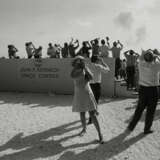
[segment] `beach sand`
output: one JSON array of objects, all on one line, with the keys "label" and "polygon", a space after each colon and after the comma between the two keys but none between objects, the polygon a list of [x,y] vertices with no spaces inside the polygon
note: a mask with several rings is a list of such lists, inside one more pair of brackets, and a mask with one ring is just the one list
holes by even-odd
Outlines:
[{"label": "beach sand", "polygon": [[[160,105],[157,109],[153,125],[154,133],[146,136],[143,135],[144,119],[144,114],[143,116],[135,129],[131,134],[127,134],[124,132],[132,115],[134,112],[137,99],[108,99],[102,98],[99,105],[99,111],[100,115],[98,117],[104,137],[105,144],[98,144],[96,140],[98,137],[95,129],[93,125],[89,125],[87,128],[87,134],[82,137],[77,135],[81,130],[81,124],[79,120],[79,115],[76,113],[72,113],[72,96],[60,95],[39,94],[19,93],[0,93],[0,160],[160,160]],[[88,114],[86,114],[87,118]]]}]

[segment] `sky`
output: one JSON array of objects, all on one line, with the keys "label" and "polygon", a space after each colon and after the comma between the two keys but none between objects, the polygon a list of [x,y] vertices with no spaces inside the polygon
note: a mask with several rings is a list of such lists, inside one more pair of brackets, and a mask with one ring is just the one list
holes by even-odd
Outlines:
[{"label": "sky", "polygon": [[0,22],[1,20],[0,29],[0,57],[3,56],[7,57],[7,44],[13,44],[17,47],[19,51],[17,54],[21,57],[26,57],[25,46],[25,42],[32,41],[36,47],[43,46],[43,57],[46,57],[46,51],[49,42],[62,44],[66,41],[68,42],[72,37],[81,41],[86,40],[90,40],[97,37],[104,38],[109,35],[111,43],[116,40],[120,40],[124,45],[124,51],[128,49],[135,49],[138,53],[142,49],[155,48],[160,49],[159,45],[160,13],[160,0],[0,0]]}]

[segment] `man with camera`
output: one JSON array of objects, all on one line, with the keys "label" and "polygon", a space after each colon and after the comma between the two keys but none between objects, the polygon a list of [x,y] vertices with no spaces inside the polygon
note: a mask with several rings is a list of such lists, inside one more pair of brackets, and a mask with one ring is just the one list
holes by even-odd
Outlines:
[{"label": "man with camera", "polygon": [[124,52],[124,55],[127,61],[126,73],[127,75],[127,90],[132,89],[135,87],[135,80],[134,82],[135,78],[135,68],[137,60],[139,56],[137,53],[132,50],[127,50],[129,51]]}]

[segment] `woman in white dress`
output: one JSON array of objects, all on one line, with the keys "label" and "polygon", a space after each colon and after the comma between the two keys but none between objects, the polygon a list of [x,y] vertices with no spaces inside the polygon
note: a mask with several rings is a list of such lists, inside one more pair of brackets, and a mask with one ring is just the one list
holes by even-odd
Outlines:
[{"label": "woman in white dress", "polygon": [[90,87],[89,82],[92,78],[92,75],[88,68],[85,67],[85,61],[83,57],[81,56],[77,56],[73,61],[72,63],[73,69],[71,73],[71,77],[73,78],[74,82],[74,92],[73,105],[73,109],[72,107],[73,112],[79,112],[82,125],[83,128],[80,134],[80,135],[84,135],[86,132],[86,123],[85,112],[89,112],[90,116],[91,117],[97,131],[98,132],[99,140],[100,143],[103,143],[103,136],[102,136],[98,120],[97,121],[96,112],[97,104],[92,91]]}]

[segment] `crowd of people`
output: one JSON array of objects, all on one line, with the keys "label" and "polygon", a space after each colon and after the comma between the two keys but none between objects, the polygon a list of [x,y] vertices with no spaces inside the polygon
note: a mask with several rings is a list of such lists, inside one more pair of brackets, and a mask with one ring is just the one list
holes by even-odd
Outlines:
[{"label": "crowd of people", "polygon": [[[114,42],[111,47],[109,40],[109,36],[104,39],[100,40],[99,38],[90,41],[83,41],[81,48],[78,40],[71,39],[70,43],[65,42],[63,46],[56,44],[48,43],[47,55],[51,58],[73,58],[72,65],[71,77],[74,82],[73,112],[77,112],[80,114],[80,118],[82,125],[82,130],[80,133],[81,136],[86,133],[86,119],[85,115],[87,111],[89,114],[89,118],[88,125],[93,123],[97,131],[99,138],[99,142],[103,144],[103,137],[97,115],[99,115],[98,108],[98,104],[101,93],[101,73],[108,73],[110,70],[109,66],[104,62],[103,57],[108,58],[110,52],[115,61],[115,79],[124,79],[127,83],[127,89],[130,90],[137,89],[139,92],[138,103],[133,117],[126,130],[128,132],[133,131],[141,117],[142,114],[145,108],[147,109],[144,130],[144,134],[149,134],[153,132],[151,129],[159,95],[158,94],[159,79],[160,65],[160,52],[156,49],[149,49],[145,51],[142,51],[142,55],[137,53],[132,49],[122,52],[125,58],[121,59],[121,55],[123,48],[123,44],[119,40]],[[25,45],[28,59],[35,58],[42,58],[42,45],[36,48],[32,42],[27,42]],[[8,45],[8,54],[10,59],[16,59],[21,58],[17,55],[18,49],[13,45]],[[89,66],[87,64],[86,58],[90,58],[91,62]]]},{"label": "crowd of people", "polygon": [[[97,131],[100,144],[104,143],[103,136],[99,122],[97,118],[98,112],[98,104],[101,93],[101,72],[107,73],[111,70],[105,62],[104,64],[103,58],[97,55],[93,55],[91,58],[91,65],[88,66],[86,62],[84,57],[80,56],[76,56],[72,63],[73,70],[72,68],[71,76],[74,82],[74,88],[73,109],[72,107],[73,112],[77,112],[80,114],[80,118],[82,125],[82,130],[80,133],[81,136],[86,133],[86,120],[85,115],[87,111],[89,114],[89,120],[88,124],[93,123]],[[158,99],[159,74],[160,70],[160,57],[159,59],[160,54],[158,50],[154,50],[148,49],[150,50],[144,51],[140,55],[131,50],[124,52],[124,54],[127,60],[127,74],[131,75],[132,72],[135,72],[133,67],[133,63],[139,59],[138,67],[139,69],[139,94],[137,106],[134,114],[128,126],[125,131],[128,135],[133,131],[141,117],[144,110],[146,109],[146,113],[144,129],[144,135],[150,134],[154,131],[151,129],[157,105]],[[133,81],[129,78],[129,84],[133,86]],[[131,86],[126,86],[129,87]]]},{"label": "crowd of people", "polygon": [[[137,90],[138,74],[138,70],[137,66],[138,62],[137,63],[138,57],[139,55],[133,50],[129,50],[122,53],[123,48],[123,44],[118,40],[113,42],[112,46],[111,46],[109,37],[105,37],[104,39],[96,38],[94,40],[88,41],[83,41],[81,46],[80,47],[79,40],[71,38],[71,42],[65,42],[63,46],[59,44],[55,44],[49,43],[48,45],[47,52],[47,56],[50,58],[73,58],[79,55],[85,58],[90,58],[95,55],[97,55],[103,58],[113,57],[115,60],[115,78],[118,79],[125,80],[127,84],[127,89],[130,90]],[[42,58],[42,53],[43,47],[41,46],[40,45],[37,49],[35,46],[32,42],[27,42],[26,41],[25,46],[27,57],[29,59],[33,58],[37,59]],[[8,45],[8,55],[10,59],[17,59],[21,57],[17,55],[18,49],[13,45]],[[126,57],[122,60],[121,57]]]}]

